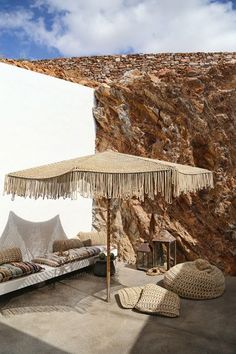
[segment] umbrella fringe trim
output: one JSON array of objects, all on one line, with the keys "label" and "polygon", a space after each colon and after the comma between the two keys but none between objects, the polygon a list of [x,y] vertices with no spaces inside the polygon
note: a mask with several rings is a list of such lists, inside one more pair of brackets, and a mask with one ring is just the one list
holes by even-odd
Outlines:
[{"label": "umbrella fringe trim", "polygon": [[210,171],[199,174],[195,174],[185,175],[174,169],[167,170],[144,173],[119,173],[111,174],[105,173],[83,172],[74,171],[61,176],[41,180],[16,177],[9,175],[5,176],[4,191],[7,194],[11,194],[14,200],[15,195],[36,199],[41,198],[53,199],[66,198],[77,199],[79,195],[92,198],[113,198],[128,199],[135,197],[143,202],[145,195],[153,200],[158,194],[162,195],[168,203],[172,203],[172,197],[177,197],[182,193],[194,192],[206,188],[213,188],[213,175]]}]

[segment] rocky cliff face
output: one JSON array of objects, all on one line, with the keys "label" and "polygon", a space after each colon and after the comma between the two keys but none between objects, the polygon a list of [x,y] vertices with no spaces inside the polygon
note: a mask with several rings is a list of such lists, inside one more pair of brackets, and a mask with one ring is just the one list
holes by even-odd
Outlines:
[{"label": "rocky cliff face", "polygon": [[[135,260],[135,252],[141,240],[150,239],[150,224],[154,233],[158,233],[160,229],[166,229],[176,237],[178,261],[190,260],[200,257],[206,258],[221,268],[227,273],[236,274],[236,95],[236,53],[196,53],[194,54],[173,54],[74,58],[35,62],[21,61],[10,61],[12,64],[97,88],[94,114],[97,124],[97,150],[102,151],[109,148],[117,151],[203,167],[214,171],[215,187],[212,191],[203,191],[195,195],[182,196],[169,206],[159,197],[155,202],[147,201],[141,203],[136,200],[131,200],[120,205],[113,203],[113,231],[114,239],[119,241],[120,253],[125,259],[131,262]],[[101,202],[94,207],[94,226],[99,229],[105,227],[105,205]]]},{"label": "rocky cliff face", "polygon": [[[236,274],[235,251],[236,221],[236,106],[236,65],[221,65],[210,69],[202,76],[201,70],[188,69],[177,74],[175,70],[162,70],[156,75],[142,73],[138,71],[127,72],[121,80],[108,85],[104,84],[99,87],[96,93],[97,103],[94,113],[97,123],[97,150],[102,151],[109,148],[122,152],[203,167],[214,171],[215,187],[212,191],[203,191],[196,195],[187,195],[175,200],[172,205],[168,205],[160,198],[155,202],[147,201],[143,203],[133,200],[123,203],[119,209],[115,204],[114,227],[114,237],[120,240],[121,252],[125,258],[133,261],[136,248],[141,240],[150,238],[150,221],[153,213],[152,226],[156,232],[165,228],[177,238],[178,261],[194,260],[198,257],[206,258],[230,274]],[[95,226],[102,223],[101,214],[97,213]]]}]

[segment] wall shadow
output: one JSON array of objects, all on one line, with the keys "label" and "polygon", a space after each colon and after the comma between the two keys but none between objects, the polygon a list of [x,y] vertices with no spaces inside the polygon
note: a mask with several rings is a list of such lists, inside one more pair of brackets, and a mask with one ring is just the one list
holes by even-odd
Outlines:
[{"label": "wall shadow", "polygon": [[44,342],[44,341],[29,335],[21,331],[15,329],[5,324],[0,323],[0,354],[15,354],[13,353],[21,354],[30,354],[34,353],[35,354],[39,353],[48,354],[67,354],[69,353],[49,344]]},{"label": "wall shadow", "polygon": [[142,354],[146,352],[150,354],[166,353],[185,354],[235,354],[236,342],[235,330],[236,326],[236,304],[235,300],[236,292],[236,278],[229,276],[226,280],[226,291],[223,296],[216,299],[200,301],[193,300],[181,299],[180,317],[176,318],[166,318],[159,316],[149,316],[145,325],[139,334],[129,354]]}]

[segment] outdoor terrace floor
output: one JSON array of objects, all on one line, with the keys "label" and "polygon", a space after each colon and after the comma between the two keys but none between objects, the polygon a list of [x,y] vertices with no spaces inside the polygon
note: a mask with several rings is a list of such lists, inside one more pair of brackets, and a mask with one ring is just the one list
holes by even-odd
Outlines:
[{"label": "outdoor terrace floor", "polygon": [[127,353],[134,354],[168,353],[183,354],[236,354],[236,277],[226,277],[226,293],[218,299],[203,301],[194,301],[181,299],[181,312],[179,318],[168,318],[157,316],[151,316],[130,310],[121,309],[118,304],[115,295],[119,289],[125,286],[134,286],[152,282],[156,283],[161,281],[162,276],[149,277],[143,273],[121,263],[117,263],[117,275],[112,279],[112,297],[110,305],[105,302],[106,292],[106,283],[104,278],[99,278],[85,271],[61,278],[57,281],[38,288],[31,288],[0,298],[0,353],[34,354],[38,353],[47,354],[63,354],[67,353],[86,354],[123,354]]}]

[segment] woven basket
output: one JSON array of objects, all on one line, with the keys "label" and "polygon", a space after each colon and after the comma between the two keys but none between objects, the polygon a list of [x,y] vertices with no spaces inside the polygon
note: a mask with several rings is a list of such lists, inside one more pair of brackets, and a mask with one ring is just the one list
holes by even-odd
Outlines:
[{"label": "woven basket", "polygon": [[180,308],[180,299],[178,295],[172,292],[157,285],[153,284],[147,284],[143,289],[140,299],[134,308],[142,312],[162,315],[168,317],[178,317]]},{"label": "woven basket", "polygon": [[12,248],[5,249],[0,251],[0,265],[6,263],[17,262],[21,262],[22,260],[22,254],[20,248],[16,247],[12,247]]},{"label": "woven basket", "polygon": [[192,262],[181,263],[175,266],[165,273],[164,278],[164,284],[166,288],[174,292],[180,296],[185,298],[196,299],[209,299],[216,298],[222,295],[225,289],[225,279],[223,274],[221,270],[216,267],[212,265],[207,261],[200,259]]}]

